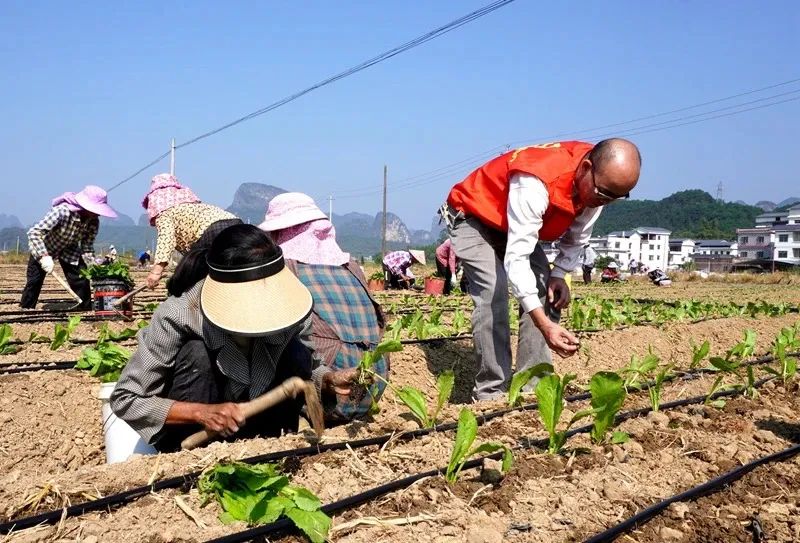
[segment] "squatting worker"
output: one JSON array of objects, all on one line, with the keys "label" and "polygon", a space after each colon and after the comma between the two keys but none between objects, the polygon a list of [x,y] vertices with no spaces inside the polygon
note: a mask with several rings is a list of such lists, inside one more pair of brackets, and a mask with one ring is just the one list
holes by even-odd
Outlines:
[{"label": "squatting worker", "polygon": [[382,261],[384,273],[388,275],[389,287],[397,289],[410,288],[414,285],[415,277],[411,270],[411,266],[416,263],[425,265],[426,261],[424,251],[411,249],[409,250],[400,250],[392,252],[386,254]]},{"label": "squatting worker", "polygon": [[[365,353],[374,349],[382,339],[385,322],[380,306],[371,296],[361,266],[337,245],[335,227],[310,196],[296,191],[275,196],[269,203],[264,221],[259,225],[282,250],[288,266],[309,290],[313,299],[311,338],[317,354],[325,365],[336,370],[357,368]],[[337,396],[334,401],[324,403],[326,422],[341,423],[368,415],[372,406],[383,394],[389,371],[389,361],[387,356],[377,360],[372,368],[379,377],[366,391],[363,387],[353,388],[354,394]]]},{"label": "squatting worker", "polygon": [[[570,302],[570,291],[563,277],[577,266],[582,246],[586,244],[603,205],[627,196],[638,181],[641,163],[639,151],[633,143],[623,139],[608,139],[597,144],[569,141],[530,146],[506,153],[486,163],[452,188],[445,205],[440,211],[447,221],[453,245],[463,265],[475,306],[472,322],[478,368],[474,393],[475,399],[493,399],[505,393],[512,372],[508,304],[508,284],[528,318],[521,318],[516,370],[552,360],[548,346],[562,357],[571,356],[577,349],[577,338],[558,324],[560,312]],[[557,241],[561,241],[552,273],[539,241]]]},{"label": "squatting worker", "polygon": [[114,218],[118,215],[107,203],[107,192],[98,186],[90,185],[77,193],[67,192],[54,199],[50,211],[28,231],[28,237],[30,256],[27,268],[27,278],[20,304],[21,308],[35,308],[46,275],[54,271],[55,261],[58,261],[71,288],[83,301],[81,309],[91,309],[91,295],[89,281],[79,275],[81,269],[94,262],[94,243],[99,227],[99,216]]},{"label": "squatting worker", "polygon": [[143,208],[147,210],[150,223],[157,231],[156,251],[153,260],[154,264],[145,282],[151,289],[157,286],[167,267],[173,252],[177,251],[186,256],[191,250],[200,251],[198,258],[203,258],[214,237],[223,229],[234,224],[240,224],[241,220],[234,215],[216,206],[201,202],[191,189],[181,184],[175,176],[166,173],[153,176],[149,190],[142,202]]},{"label": "squatting worker", "polygon": [[208,275],[179,296],[172,296],[160,304],[148,326],[139,332],[137,349],[124,369],[111,397],[112,411],[136,430],[148,442],[161,451],[178,450],[181,440],[203,428],[231,436],[276,436],[284,432],[297,430],[303,398],[283,402],[246,422],[237,403],[254,399],[293,376],[314,380],[322,398],[349,393],[350,382],[357,376],[355,371],[332,371],[315,357],[310,337],[312,296],[286,266],[281,250],[257,226],[240,224],[227,227],[213,241],[207,256]]}]

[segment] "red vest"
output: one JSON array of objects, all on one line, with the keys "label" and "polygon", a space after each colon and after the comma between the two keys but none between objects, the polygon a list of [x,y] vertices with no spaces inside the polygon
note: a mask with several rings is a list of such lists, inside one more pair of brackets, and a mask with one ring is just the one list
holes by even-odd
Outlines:
[{"label": "red vest", "polygon": [[501,231],[508,231],[507,209],[510,177],[516,172],[535,176],[543,182],[549,194],[549,204],[543,218],[543,224],[538,237],[544,241],[553,241],[561,237],[575,219],[583,210],[583,206],[573,200],[575,172],[580,162],[592,148],[592,144],[575,141],[566,141],[524,147],[504,154],[484,164],[451,189],[447,201],[452,207],[478,219],[488,226]]}]

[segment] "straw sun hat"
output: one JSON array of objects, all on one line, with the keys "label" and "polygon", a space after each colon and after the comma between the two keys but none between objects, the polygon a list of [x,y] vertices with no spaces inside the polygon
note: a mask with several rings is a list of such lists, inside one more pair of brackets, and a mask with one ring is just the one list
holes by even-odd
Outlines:
[{"label": "straw sun hat", "polygon": [[225,266],[209,261],[209,273],[202,286],[200,303],[204,317],[219,328],[238,335],[249,336],[263,336],[282,332],[304,320],[310,315],[312,307],[312,297],[309,291],[285,266],[282,250],[276,246],[277,252],[271,260],[240,266]]}]

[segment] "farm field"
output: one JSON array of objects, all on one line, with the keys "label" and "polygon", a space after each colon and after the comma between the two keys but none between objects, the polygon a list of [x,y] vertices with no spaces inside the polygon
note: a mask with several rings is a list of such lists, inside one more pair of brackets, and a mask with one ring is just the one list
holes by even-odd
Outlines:
[{"label": "farm field", "polygon": [[[407,343],[391,359],[391,384],[372,419],[327,429],[320,442],[309,429],[279,438],[214,443],[193,451],[133,459],[121,464],[105,465],[97,380],[82,370],[62,369],[0,374],[0,523],[55,510],[55,522],[10,532],[2,541],[120,541],[177,542],[250,540],[245,522],[221,523],[218,503],[205,503],[192,481],[158,489],[159,482],[205,469],[215,463],[304,448],[303,453],[277,454],[294,484],[305,486],[326,505],[449,464],[456,432],[452,427],[409,435],[421,428],[397,391],[415,386],[432,406],[437,398],[437,377],[452,369],[454,376],[452,396],[438,415],[438,423],[456,423],[464,407],[490,418],[478,426],[476,444],[496,442],[513,449],[514,463],[502,478],[491,461],[482,469],[465,469],[454,483],[435,473],[335,512],[329,538],[333,541],[529,542],[584,541],[654,504],[754,460],[800,443],[798,378],[788,375],[792,358],[746,364],[773,352],[777,336],[797,327],[800,284],[731,283],[693,280],[660,289],[638,280],[619,285],[584,285],[575,280],[576,306],[562,316],[562,323],[580,333],[581,347],[576,357],[553,360],[556,374],[576,376],[563,393],[568,397],[556,430],[564,430],[572,416],[593,407],[584,393],[598,371],[618,372],[628,391],[613,431],[627,433],[629,440],[592,439],[587,431],[569,436],[555,455],[547,452],[550,433],[535,406],[536,393],[522,393],[521,407],[506,413],[507,400],[469,403],[474,371],[468,318],[472,307],[467,295],[433,299],[417,293],[377,292],[390,323],[386,334]],[[621,537],[618,541],[753,541],[754,518],[771,541],[800,541],[800,456],[778,463],[765,464],[723,490],[697,500],[677,503]],[[11,353],[0,355],[0,372],[29,365],[76,361],[96,340],[106,322],[84,315],[61,346],[51,349],[57,324],[66,325],[71,302],[48,277],[40,304],[47,310],[21,311],[15,306],[24,281],[24,265],[0,265],[0,322],[11,325]],[[166,293],[161,289],[136,297],[140,305],[132,321],[108,320],[109,341],[134,350],[135,338],[124,338]],[[157,485],[127,504],[60,518],[62,508],[139,487]],[[268,536],[270,541],[302,541],[304,536],[286,531]],[[643,386],[669,365],[661,388]],[[360,447],[356,440],[386,436],[386,440]],[[573,429],[592,425],[592,415],[575,422]],[[656,389],[662,409],[650,413]],[[786,351],[800,351],[794,335]],[[712,388],[724,394],[704,401]],[[776,379],[766,368],[785,372]],[[350,448],[335,446],[344,441],[354,442]],[[140,284],[145,272],[132,272]]]}]

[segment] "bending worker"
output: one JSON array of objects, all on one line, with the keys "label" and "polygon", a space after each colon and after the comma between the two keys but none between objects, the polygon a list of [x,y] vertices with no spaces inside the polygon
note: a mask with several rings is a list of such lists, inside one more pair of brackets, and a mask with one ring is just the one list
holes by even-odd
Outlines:
[{"label": "bending worker", "polygon": [[242,222],[236,216],[216,206],[202,203],[192,190],[182,185],[174,175],[164,173],[154,176],[151,181],[151,187],[141,203],[147,211],[150,223],[157,231],[156,251],[153,259],[154,264],[146,280],[147,285],[152,289],[157,286],[167,267],[172,254],[176,250],[186,256],[192,251],[201,253],[192,260],[205,258],[205,253],[216,235],[227,227]]},{"label": "bending worker", "polygon": [[[516,371],[552,359],[548,346],[563,358],[574,354],[578,347],[577,337],[558,324],[560,312],[570,302],[570,291],[563,277],[577,266],[583,245],[587,243],[603,205],[628,196],[640,177],[641,157],[635,144],[623,139],[608,139],[595,144],[570,141],[531,146],[506,153],[486,163],[452,188],[445,204],[440,211],[447,222],[453,245],[463,265],[475,307],[472,318],[475,351],[478,364],[474,394],[475,399],[494,399],[505,393],[512,373],[507,284],[529,318],[521,318]],[[540,241],[557,241],[561,241],[552,273]]]},{"label": "bending worker", "polygon": [[399,289],[405,289],[412,288],[415,281],[415,277],[410,267],[417,262],[425,266],[426,261],[424,251],[410,249],[412,250],[400,250],[388,253],[383,259],[383,271],[388,274],[388,279],[390,288]]},{"label": "bending worker", "polygon": [[80,276],[80,270],[94,263],[94,243],[99,227],[99,216],[114,218],[118,215],[107,203],[106,190],[90,184],[78,193],[68,192],[54,199],[50,211],[28,231],[30,256],[27,268],[27,279],[20,303],[21,308],[35,308],[46,275],[52,273],[57,260],[71,289],[83,300],[80,308],[86,310],[91,309],[91,296],[89,280]]}]

